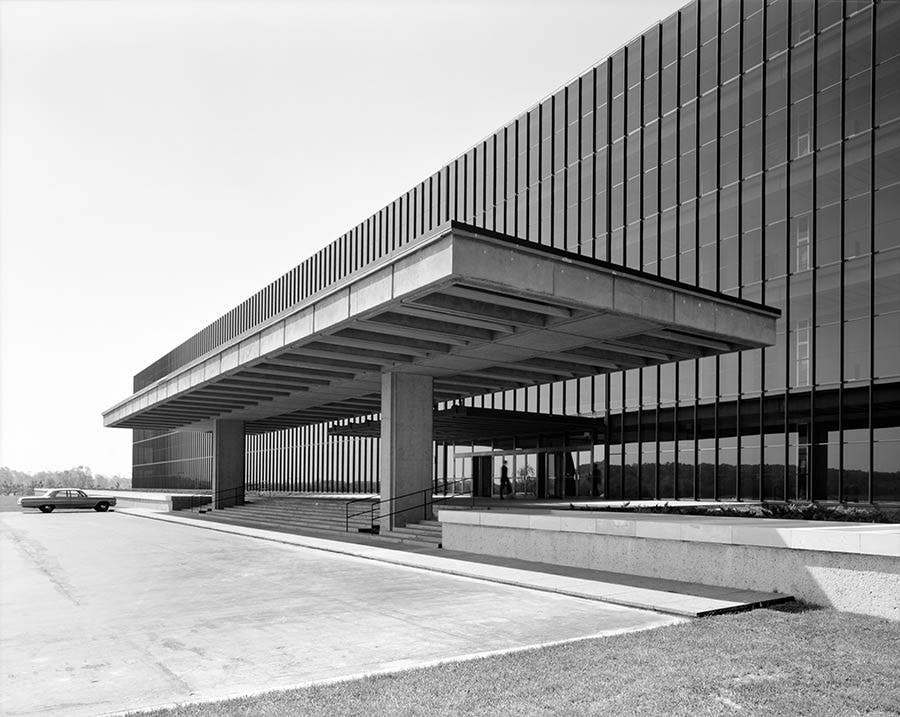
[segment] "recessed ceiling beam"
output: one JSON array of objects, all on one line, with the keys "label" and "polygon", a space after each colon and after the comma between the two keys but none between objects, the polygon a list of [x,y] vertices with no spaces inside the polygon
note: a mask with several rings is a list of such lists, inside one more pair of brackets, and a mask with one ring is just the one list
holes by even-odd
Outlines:
[{"label": "recessed ceiling beam", "polygon": [[331,368],[352,370],[356,373],[378,371],[382,368],[380,364],[353,360],[342,360],[329,355],[311,354],[306,354],[307,346],[302,347],[303,354],[295,353],[288,353],[280,354],[276,363],[285,362],[285,365],[317,369],[327,369]]},{"label": "recessed ceiling beam", "polygon": [[392,312],[426,319],[437,322],[456,323],[489,330],[496,333],[509,334],[516,333],[514,324],[486,320],[469,316],[462,316],[443,313],[416,306],[410,303],[402,303],[391,308]]},{"label": "recessed ceiling beam", "polygon": [[476,300],[482,302],[561,318],[570,318],[573,313],[570,309],[564,307],[526,300],[495,293],[482,291],[464,286],[452,286],[441,289],[441,294]]},{"label": "recessed ceiling beam", "polygon": [[467,346],[471,341],[435,331],[417,328],[412,328],[396,324],[381,323],[374,320],[361,320],[356,324],[369,332],[384,334],[389,336],[428,340],[435,340],[446,346]]},{"label": "recessed ceiling beam", "polygon": [[415,305],[438,310],[439,312],[453,315],[498,321],[515,325],[539,328],[545,325],[546,317],[538,313],[496,305],[485,301],[476,301],[448,295],[437,292],[414,299],[409,302]]}]

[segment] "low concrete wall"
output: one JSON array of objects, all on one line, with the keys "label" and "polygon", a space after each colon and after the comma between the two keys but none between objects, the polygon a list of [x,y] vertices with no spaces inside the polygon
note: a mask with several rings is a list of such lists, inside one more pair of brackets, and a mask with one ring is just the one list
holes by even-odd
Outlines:
[{"label": "low concrete wall", "polygon": [[[581,523],[578,515],[563,516],[568,528],[561,528],[560,516],[441,511],[444,548],[454,550],[721,586],[789,594],[810,603],[858,613],[900,620],[900,558],[890,555],[777,546],[740,544],[722,539],[726,524],[715,518],[705,525],[702,519],[678,520],[682,516],[652,516],[666,526],[671,537],[636,537],[634,521],[624,514],[607,514],[626,535],[598,531],[596,517]],[[557,517],[542,528],[532,525],[540,517]],[[685,528],[694,539],[680,537]],[[824,540],[833,539],[826,526]]]},{"label": "low concrete wall", "polygon": [[88,490],[90,496],[116,496],[116,508],[129,508],[147,510],[157,512],[165,512],[190,507],[192,498],[195,506],[212,501],[210,496],[201,494],[194,495],[181,493],[148,492],[113,490]]}]

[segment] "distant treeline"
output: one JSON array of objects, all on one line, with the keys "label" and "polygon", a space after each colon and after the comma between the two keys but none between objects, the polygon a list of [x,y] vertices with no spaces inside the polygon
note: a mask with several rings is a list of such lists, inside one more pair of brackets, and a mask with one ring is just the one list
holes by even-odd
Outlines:
[{"label": "distant treeline", "polygon": [[32,495],[36,489],[54,487],[64,487],[94,489],[118,489],[131,487],[131,479],[118,475],[110,476],[92,472],[88,466],[78,466],[70,469],[58,471],[41,471],[33,473],[14,470],[4,466],[0,466],[0,494],[7,495]]}]

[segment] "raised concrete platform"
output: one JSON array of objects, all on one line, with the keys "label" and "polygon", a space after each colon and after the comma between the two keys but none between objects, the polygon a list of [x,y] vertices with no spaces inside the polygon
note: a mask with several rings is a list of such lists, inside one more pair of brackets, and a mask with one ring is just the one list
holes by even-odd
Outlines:
[{"label": "raised concrete platform", "polygon": [[732,589],[681,581],[642,577],[561,565],[551,565],[513,558],[495,558],[459,551],[437,550],[406,550],[403,546],[379,547],[359,543],[359,537],[354,535],[351,542],[194,520],[190,518],[135,510],[126,512],[131,515],[190,525],[201,528],[354,556],[409,567],[642,609],[689,617],[695,617],[749,609],[791,600],[791,596],[762,591]]},{"label": "raised concrete platform", "polygon": [[184,509],[192,506],[199,507],[211,502],[211,496],[207,493],[171,493],[148,491],[98,490],[89,490],[87,491],[91,495],[116,497],[116,509],[130,508],[161,512]]},{"label": "raised concrete platform", "polygon": [[456,507],[446,512],[439,504],[440,519],[445,526],[453,524],[506,527],[555,532],[569,532],[668,540],[846,553],[900,558],[900,524],[881,524],[728,517],[566,510],[548,510],[537,513],[533,510],[511,508],[501,511],[462,510]]},{"label": "raised concrete platform", "polygon": [[466,510],[437,508],[443,528],[443,543],[446,549],[472,552],[683,581],[691,581],[728,588],[788,593],[814,604],[900,620],[900,525],[869,524],[721,517],[615,513],[563,510]]}]

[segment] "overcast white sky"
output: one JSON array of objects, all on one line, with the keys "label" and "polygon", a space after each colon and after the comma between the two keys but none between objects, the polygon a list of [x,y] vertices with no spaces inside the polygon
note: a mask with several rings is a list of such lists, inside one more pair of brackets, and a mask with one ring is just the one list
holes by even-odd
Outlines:
[{"label": "overcast white sky", "polygon": [[547,94],[682,5],[682,0],[407,1],[199,2],[0,2],[0,465],[29,471],[87,465],[98,472],[131,475],[130,430],[102,428],[101,411],[130,394],[134,374],[258,289],[371,214]]}]

